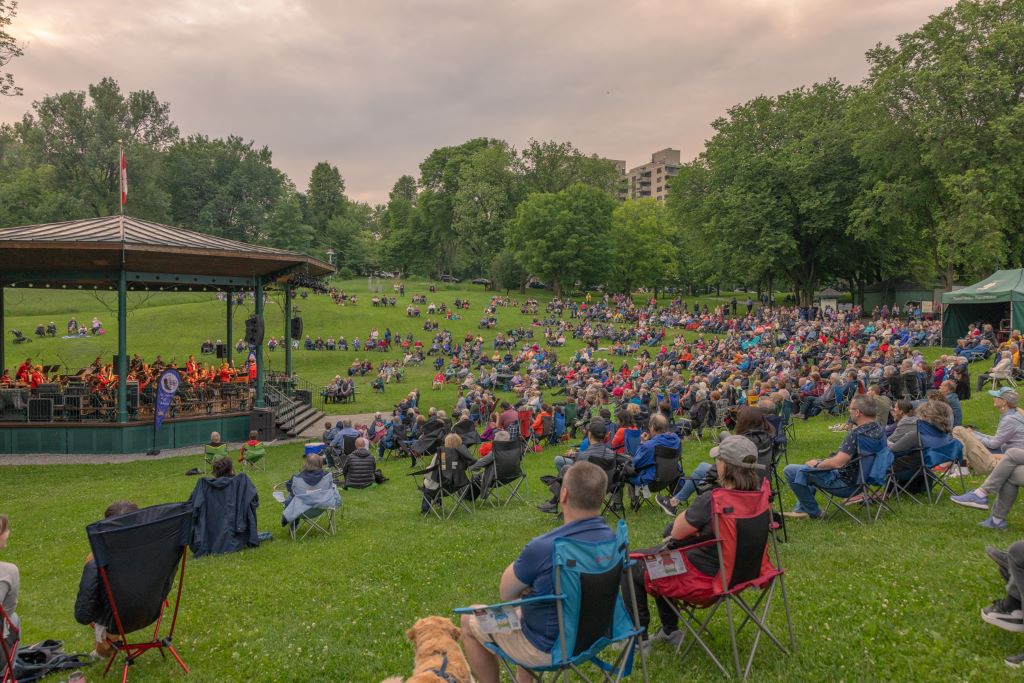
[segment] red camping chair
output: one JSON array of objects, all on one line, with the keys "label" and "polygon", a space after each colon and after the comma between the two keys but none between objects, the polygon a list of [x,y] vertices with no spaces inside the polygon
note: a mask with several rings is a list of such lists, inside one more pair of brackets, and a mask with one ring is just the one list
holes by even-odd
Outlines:
[{"label": "red camping chair", "polygon": [[[20,640],[20,631],[0,604],[0,651],[3,655],[3,672],[2,683],[16,683],[14,676],[14,669],[15,655],[17,651]],[[9,632],[11,639],[10,643],[4,635],[5,632]]]},{"label": "red camping chair", "polygon": [[534,417],[532,409],[526,408],[517,411],[518,419],[520,430],[520,436],[527,451],[531,450],[537,442],[536,436],[532,428],[533,421]]},{"label": "red camping chair", "polygon": [[[665,552],[678,553],[686,567],[687,572],[653,580],[645,574],[645,585],[648,593],[665,598],[680,617],[680,623],[691,638],[681,656],[686,657],[695,644],[699,644],[727,678],[730,673],[702,637],[719,608],[724,605],[728,620],[732,659],[737,676],[747,678],[762,634],[767,636],[785,655],[795,648],[795,639],[771,516],[770,483],[766,479],[759,491],[741,491],[719,488],[712,491],[712,521],[715,537],[710,540]],[[790,650],[768,628],[767,619],[776,586],[781,590],[788,629]],[[716,576],[707,576],[694,567],[686,555],[687,551],[712,545],[717,547],[721,569]],[[737,636],[748,623],[753,623],[757,630],[751,646],[745,669],[741,670]],[[758,596],[752,603],[744,599],[743,592],[755,588]],[[696,613],[701,609],[707,609],[706,616],[701,620]],[[742,620],[737,627],[734,620],[741,616]],[[633,557],[650,560],[641,554]],[[734,608],[740,609],[734,617]]]},{"label": "red camping chair", "polygon": [[[188,669],[172,644],[182,594],[187,545],[192,532],[192,507],[190,503],[168,503],[105,519],[88,526],[87,531],[103,589],[111,609],[114,628],[108,629],[115,638],[114,649],[104,670],[105,676],[120,653],[125,655],[122,683],[127,681],[129,668],[142,654],[151,649],[158,649],[163,657],[168,650],[186,674]],[[170,592],[177,575],[177,587],[170,627],[165,635],[160,637],[160,628]],[[155,624],[151,639],[130,643],[127,634]]]}]

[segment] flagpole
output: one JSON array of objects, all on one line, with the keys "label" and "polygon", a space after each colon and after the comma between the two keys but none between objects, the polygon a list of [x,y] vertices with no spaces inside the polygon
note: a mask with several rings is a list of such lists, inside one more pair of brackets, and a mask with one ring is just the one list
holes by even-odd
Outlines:
[{"label": "flagpole", "polygon": [[119,138],[118,142],[119,148],[118,171],[119,183],[119,227],[121,247],[122,267],[125,262],[125,238],[124,215],[124,207],[126,192],[126,176],[125,161],[123,149],[123,142]]}]

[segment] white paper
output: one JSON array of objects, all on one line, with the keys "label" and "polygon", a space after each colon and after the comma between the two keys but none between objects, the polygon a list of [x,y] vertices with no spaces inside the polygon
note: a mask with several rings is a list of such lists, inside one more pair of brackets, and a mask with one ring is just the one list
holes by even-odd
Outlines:
[{"label": "white paper", "polygon": [[648,574],[651,580],[655,580],[682,574],[686,573],[687,569],[684,560],[680,551],[664,551],[659,553],[645,555],[644,560]]},{"label": "white paper", "polygon": [[488,634],[507,634],[521,629],[518,613],[513,607],[492,607],[490,608],[480,608],[473,611],[482,632]]}]

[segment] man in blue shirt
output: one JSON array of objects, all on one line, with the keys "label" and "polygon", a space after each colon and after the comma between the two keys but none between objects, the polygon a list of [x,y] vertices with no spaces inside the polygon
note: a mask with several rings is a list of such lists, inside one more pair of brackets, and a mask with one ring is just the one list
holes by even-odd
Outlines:
[{"label": "man in blue shirt", "polygon": [[[560,493],[560,504],[564,517],[564,525],[530,541],[524,548],[517,559],[505,569],[500,582],[501,601],[512,601],[531,595],[550,595],[555,593],[552,559],[555,538],[569,537],[584,541],[607,541],[615,536],[600,514],[607,486],[607,477],[601,468],[589,462],[577,462],[566,470]],[[512,658],[529,667],[547,666],[551,663],[551,650],[558,636],[558,619],[554,602],[539,602],[525,605],[518,610],[521,629],[506,633],[485,633],[476,615],[464,615],[462,619],[463,645],[475,679],[480,683],[499,683],[499,663],[496,656],[484,647],[485,642],[495,643]],[[521,670],[518,680],[531,680]]]},{"label": "man in blue shirt", "polygon": [[940,385],[939,390],[944,396],[952,411],[953,417],[953,427],[963,426],[963,417],[962,406],[958,395],[956,392],[956,382],[952,380],[944,380]]},{"label": "man in blue shirt", "polygon": [[633,466],[637,474],[631,478],[630,483],[637,487],[648,485],[655,480],[657,473],[657,468],[655,456],[655,449],[659,446],[678,451],[681,444],[679,437],[673,432],[669,431],[670,426],[666,417],[659,413],[652,416],[649,423],[649,433],[633,457]]}]

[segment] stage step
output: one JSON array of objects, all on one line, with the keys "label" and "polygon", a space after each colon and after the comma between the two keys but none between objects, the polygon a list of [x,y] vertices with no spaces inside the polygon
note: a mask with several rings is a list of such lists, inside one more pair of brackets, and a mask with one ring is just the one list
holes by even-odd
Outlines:
[{"label": "stage step", "polygon": [[325,419],[325,415],[322,411],[314,410],[300,421],[295,423],[294,432],[289,435],[294,436],[298,436],[307,430],[314,427],[321,427]]}]

